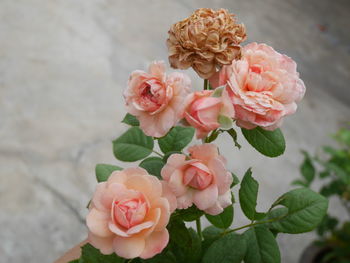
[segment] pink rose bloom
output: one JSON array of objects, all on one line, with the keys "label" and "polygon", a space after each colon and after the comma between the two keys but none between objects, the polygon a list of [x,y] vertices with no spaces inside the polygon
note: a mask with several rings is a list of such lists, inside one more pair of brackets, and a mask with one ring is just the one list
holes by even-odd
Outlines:
[{"label": "pink rose bloom", "polygon": [[168,184],[170,188],[177,198],[177,209],[185,209],[195,204],[197,208],[206,212],[207,214],[216,215],[222,212],[224,208],[232,204],[230,186],[232,182],[232,175],[225,169],[226,160],[219,154],[217,146],[213,144],[204,144],[189,147],[190,159],[187,159],[185,154],[172,154],[167,161],[161,172],[162,177]]},{"label": "pink rose bloom", "polygon": [[192,93],[186,98],[185,103],[183,116],[186,120],[192,127],[196,128],[196,135],[197,139],[200,139],[206,137],[210,131],[214,130],[220,127],[219,118],[220,116],[224,116],[231,120],[234,116],[234,109],[231,102],[226,90],[223,90],[219,98],[213,96],[214,90],[204,90],[202,91]]},{"label": "pink rose bloom", "polygon": [[297,108],[297,103],[303,98],[305,91],[305,87],[303,81],[299,78],[299,74],[296,69],[297,65],[292,59],[285,55],[278,53],[271,47],[264,44],[250,43],[243,48],[243,54],[241,60],[234,60],[231,65],[225,66],[216,74],[210,80],[211,84],[215,87],[227,84],[227,87],[235,109],[235,117],[238,126],[248,129],[252,129],[259,126],[267,130],[273,130],[280,126],[283,117],[294,113]]},{"label": "pink rose bloom", "polygon": [[165,64],[161,61],[155,61],[149,67],[149,73],[139,70],[132,72],[128,82],[128,87],[124,93],[124,95],[126,102],[127,111],[131,114],[137,117],[140,122],[140,127],[146,135],[156,137],[163,137],[179,120],[182,106],[184,99],[189,92],[191,82],[188,76],[184,74],[175,72],[168,75],[165,74]]},{"label": "pink rose bloom", "polygon": [[131,258],[140,257],[145,259],[150,258],[159,253],[166,247],[169,239],[169,235],[166,228],[171,214],[176,209],[176,200],[174,196],[168,188],[165,182],[161,183],[156,177],[149,175],[143,168],[129,168],[122,171],[113,172],[106,182],[99,183],[92,200],[92,204],[86,220],[89,231],[89,243],[100,250],[104,254],[110,254],[114,252],[118,255],[124,258]]}]

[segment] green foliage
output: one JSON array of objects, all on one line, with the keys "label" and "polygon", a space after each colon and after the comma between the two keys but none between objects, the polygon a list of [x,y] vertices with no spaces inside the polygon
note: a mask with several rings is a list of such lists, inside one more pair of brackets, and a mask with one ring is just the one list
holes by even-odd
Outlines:
[{"label": "green foliage", "polygon": [[[307,232],[312,230],[318,226],[327,212],[328,204],[328,200],[321,195],[310,190],[306,188],[301,188],[290,191],[283,195],[275,202],[273,206],[281,205],[288,209],[287,210],[283,210],[284,214],[278,216],[280,219],[277,221],[270,223],[270,228],[271,228],[279,232],[294,234]],[[276,215],[270,214],[269,217],[274,219]]]},{"label": "green foliage", "polygon": [[144,134],[140,128],[136,127],[131,127],[124,133],[120,137],[113,141],[113,150],[115,157],[119,160],[127,162],[131,162],[143,159],[144,158],[151,154],[154,145],[153,138]]},{"label": "green foliage", "polygon": [[233,180],[231,184],[230,188],[234,187],[234,186],[239,184],[240,182],[239,178],[233,173],[231,171],[231,173]]},{"label": "green foliage", "polygon": [[250,253],[246,253],[244,260],[245,263],[281,263],[281,258],[278,245],[272,232],[265,226],[259,226],[257,227],[253,227],[244,232],[244,236]]},{"label": "green foliage", "polygon": [[309,155],[305,152],[303,152],[305,157],[304,160],[304,161],[301,166],[300,169],[302,175],[305,179],[307,183],[307,185],[311,185],[310,184],[313,180],[315,176],[315,169],[313,165],[312,161]]},{"label": "green foliage", "polygon": [[139,123],[138,119],[134,116],[128,113],[127,113],[122,121],[122,123],[129,124],[127,125],[134,126],[139,126],[140,123]]},{"label": "green foliage", "polygon": [[181,219],[187,222],[195,221],[195,220],[200,218],[204,213],[203,211],[198,209],[195,205],[193,205],[187,209],[185,209],[177,210],[178,215],[182,218]]},{"label": "green foliage", "polygon": [[75,262],[82,263],[124,263],[127,261],[126,260],[117,256],[116,254],[106,255],[101,254],[100,251],[89,244],[85,244],[81,249],[81,256],[79,260],[75,260],[70,262],[71,263],[77,263]]},{"label": "green foliage", "polygon": [[234,233],[230,233],[225,235],[214,241],[206,251],[202,259],[202,263],[240,263],[243,259],[246,253],[247,247],[244,237],[240,235]]},{"label": "green foliage", "polygon": [[195,129],[191,127],[185,127],[177,126],[172,128],[168,134],[163,137],[158,139],[158,142],[159,146],[163,153],[166,153],[174,151],[180,151],[191,142],[194,135]]},{"label": "green foliage", "polygon": [[162,158],[158,157],[149,157],[145,159],[138,165],[148,171],[149,174],[156,176],[160,179],[161,179],[161,170],[163,167],[165,163]]},{"label": "green foliage", "polygon": [[231,137],[233,141],[235,146],[240,149],[241,149],[241,145],[238,143],[237,136],[237,132],[232,128],[228,130],[225,131],[231,136]]},{"label": "green foliage", "polygon": [[254,220],[256,219],[258,220],[264,217],[265,215],[264,213],[260,213],[256,212],[257,198],[259,185],[257,181],[252,177],[252,172],[250,167],[245,174],[243,179],[241,183],[241,186],[239,192],[239,199],[241,206],[241,208],[246,217],[250,219],[250,220]]},{"label": "green foliage", "polygon": [[232,205],[226,207],[223,212],[215,216],[206,214],[206,217],[211,224],[218,228],[226,229],[230,227],[233,221],[234,214],[234,210]]},{"label": "green foliage", "polygon": [[106,164],[97,164],[95,168],[95,172],[96,176],[98,182],[102,182],[107,181],[107,180],[113,171],[120,170],[122,170],[122,168],[118,166]]},{"label": "green foliage", "polygon": [[268,131],[258,127],[255,128],[250,130],[242,128],[242,132],[247,141],[258,151],[264,155],[270,157],[276,157],[284,153],[285,149],[285,140],[283,135],[280,129],[276,129],[273,131]]}]

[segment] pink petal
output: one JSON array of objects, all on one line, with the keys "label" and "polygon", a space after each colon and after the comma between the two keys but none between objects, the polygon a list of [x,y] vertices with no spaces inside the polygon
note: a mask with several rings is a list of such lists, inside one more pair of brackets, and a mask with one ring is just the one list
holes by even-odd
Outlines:
[{"label": "pink petal", "polygon": [[144,222],[129,229],[128,228],[127,234],[130,235],[136,234],[140,232],[145,229],[151,228],[155,223],[152,221],[148,221]]},{"label": "pink petal", "polygon": [[113,243],[113,247],[116,254],[121,257],[128,259],[139,257],[143,251],[145,247],[145,239],[142,237],[120,237],[116,236],[114,239]]},{"label": "pink petal", "polygon": [[110,230],[110,231],[119,236],[125,237],[129,237],[129,234],[123,229],[125,228],[118,226],[120,225],[114,224],[114,223],[110,221],[108,224],[108,226]]},{"label": "pink petal", "polygon": [[98,236],[103,237],[107,237],[113,235],[113,233],[109,230],[108,225],[108,223],[110,219],[110,215],[95,208],[92,208],[89,212],[86,218],[86,222],[87,226],[92,233]]},{"label": "pink petal", "polygon": [[161,181],[163,189],[162,194],[163,192],[162,197],[163,197],[167,199],[169,203],[169,207],[170,213],[174,212],[177,206],[176,196],[174,194],[169,187],[167,182],[163,181]]},{"label": "pink petal", "polygon": [[152,233],[146,240],[146,242],[144,250],[141,254],[140,256],[141,258],[146,259],[150,258],[161,252],[167,245],[169,241],[169,234],[166,228],[161,231],[157,231]]},{"label": "pink petal", "polygon": [[210,170],[211,170],[215,177],[216,182],[215,182],[218,188],[218,193],[219,195],[224,193],[230,189],[230,186],[232,182],[232,177],[230,173],[229,174],[223,162],[218,158],[214,158],[209,161],[208,166]]},{"label": "pink petal", "polygon": [[176,196],[180,196],[184,194],[187,191],[188,187],[184,185],[183,180],[183,173],[181,170],[177,169],[172,174],[169,180],[168,184],[171,190]]},{"label": "pink petal", "polygon": [[157,231],[161,230],[165,228],[169,222],[170,216],[170,209],[168,200],[165,198],[159,198],[156,203],[153,204],[153,206],[161,209],[161,214],[158,223],[155,228],[155,231]]},{"label": "pink petal", "polygon": [[113,248],[113,244],[114,236],[106,237],[100,237],[95,235],[90,232],[89,231],[88,238],[88,242],[94,247],[100,250],[101,253],[106,255],[111,254],[114,252]]},{"label": "pink petal", "polygon": [[147,199],[151,202],[152,202],[152,200],[160,197],[162,193],[161,190],[162,192],[161,184],[159,180],[152,180],[157,178],[152,178],[151,176],[137,175],[132,175],[126,180],[125,184],[127,188],[135,190],[140,192],[144,194]]},{"label": "pink petal", "polygon": [[182,154],[172,154],[168,159],[166,165],[162,168],[161,173],[163,179],[167,181],[168,181],[171,175],[174,171],[177,168],[183,165],[184,161],[185,163],[186,156]]},{"label": "pink petal", "polygon": [[186,193],[183,195],[178,197],[177,200],[177,208],[180,209],[186,209],[192,205],[193,204],[193,200],[194,190],[190,189],[188,189]]},{"label": "pink petal", "polygon": [[215,158],[219,155],[217,146],[214,144],[203,144],[201,145],[196,145],[189,148],[188,151],[190,152],[191,156],[191,158],[196,159],[198,159],[204,162],[204,163],[208,163],[211,159]]},{"label": "pink petal", "polygon": [[193,199],[193,203],[201,210],[204,210],[214,205],[218,197],[218,189],[216,185],[211,185],[205,189],[201,191],[195,191]]},{"label": "pink petal", "polygon": [[164,80],[166,67],[164,61],[155,61],[151,63],[149,67],[149,73],[163,81]]}]

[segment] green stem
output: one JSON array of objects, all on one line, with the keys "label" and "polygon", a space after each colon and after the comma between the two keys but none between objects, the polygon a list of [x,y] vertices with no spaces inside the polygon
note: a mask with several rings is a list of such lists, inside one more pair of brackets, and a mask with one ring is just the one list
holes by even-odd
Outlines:
[{"label": "green stem", "polygon": [[156,154],[162,158],[164,157],[162,154],[154,150],[151,151]]},{"label": "green stem", "polygon": [[196,221],[196,226],[198,235],[200,238],[201,241],[203,239],[202,236],[201,223],[200,218],[197,218]]},{"label": "green stem", "polygon": [[285,217],[283,215],[282,217],[274,218],[264,221],[257,222],[245,225],[237,228],[231,229],[223,233],[222,235],[226,235],[226,234],[240,230],[246,228],[258,225],[274,222],[279,220]]},{"label": "green stem", "polygon": [[209,90],[209,83],[208,79],[204,79],[204,85],[203,89],[205,90]]}]

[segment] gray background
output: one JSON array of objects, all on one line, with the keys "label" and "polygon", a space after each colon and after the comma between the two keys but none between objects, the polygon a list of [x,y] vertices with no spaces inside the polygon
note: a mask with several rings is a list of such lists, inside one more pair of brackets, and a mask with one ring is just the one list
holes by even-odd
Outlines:
[{"label": "gray background", "polygon": [[[0,248],[1,262],[12,263],[25,262],[30,263],[51,262],[66,250],[86,236],[84,218],[87,212],[85,207],[95,187],[94,165],[101,162],[118,164],[111,152],[111,141],[127,128],[119,122],[124,114],[122,93],[130,72],[135,69],[145,69],[150,60],[167,58],[167,51],[164,43],[171,24],[186,17],[195,9],[201,7],[224,7],[237,14],[239,20],[246,24],[249,41],[264,42],[295,59],[307,88],[307,93],[296,114],[286,119],[283,129],[287,143],[286,153],[282,157],[271,159],[259,155],[239,137],[244,146],[240,152],[227,144],[228,137],[221,138],[218,142],[229,161],[228,167],[241,176],[249,166],[253,166],[254,175],[260,183],[259,209],[265,209],[281,194],[290,188],[290,182],[299,176],[298,167],[302,158],[299,149],[308,149],[312,152],[318,151],[321,144],[332,143],[328,136],[350,119],[349,101],[350,41],[349,31],[350,2],[346,0],[219,0],[213,1],[110,0],[0,0]],[[301,252],[313,237],[313,233],[293,236],[281,235],[279,239],[283,258],[281,262],[296,263]],[[331,200],[331,213],[344,217],[345,213],[335,200]],[[247,222],[238,211],[233,225],[238,226]],[[194,88],[200,89],[203,83],[191,72]]]}]

